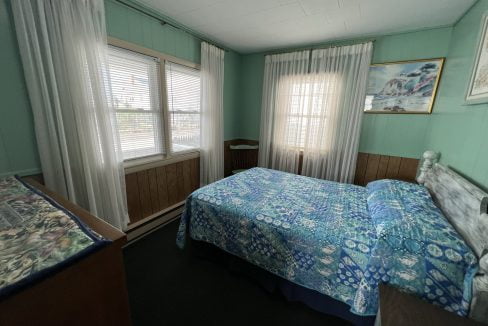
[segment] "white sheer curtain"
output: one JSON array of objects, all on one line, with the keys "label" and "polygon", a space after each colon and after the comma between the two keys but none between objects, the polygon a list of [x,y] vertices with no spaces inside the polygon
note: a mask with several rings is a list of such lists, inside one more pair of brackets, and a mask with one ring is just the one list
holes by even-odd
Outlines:
[{"label": "white sheer curtain", "polygon": [[302,174],[313,177],[342,182],[352,183],[354,178],[362,117],[365,99],[367,80],[372,51],[372,42],[360,44],[316,50],[312,51],[311,72],[313,84],[318,86],[323,97],[317,106],[317,111],[322,113],[320,123],[308,129],[309,138],[304,147]]},{"label": "white sheer curtain", "polygon": [[128,221],[122,154],[115,126],[115,114],[111,108],[108,71],[104,5],[103,0],[24,0],[12,2],[16,30],[31,104],[33,111],[38,146],[44,178],[48,188],[64,196],[120,229],[126,228]]},{"label": "white sheer curtain", "polygon": [[[353,182],[366,87],[367,77],[372,51],[372,42],[355,45],[316,50],[312,51],[310,62],[306,61],[306,70],[294,59],[287,63],[296,67],[293,73],[275,74],[279,70],[272,63],[274,58],[267,58],[265,69],[265,79],[261,128],[260,165],[313,177],[342,182]],[[305,63],[305,56],[301,59]]]},{"label": "white sheer curtain", "polygon": [[205,185],[216,181],[224,177],[223,129],[223,96],[224,74],[224,51],[216,47],[205,42],[202,42],[201,47],[201,142],[200,153],[201,185]]},{"label": "white sheer curtain", "polygon": [[306,99],[310,51],[300,51],[297,52],[265,56],[264,81],[260,133],[260,145],[258,161],[258,165],[289,172],[298,173],[300,152],[300,145],[302,141],[302,128],[305,122],[299,115]]}]

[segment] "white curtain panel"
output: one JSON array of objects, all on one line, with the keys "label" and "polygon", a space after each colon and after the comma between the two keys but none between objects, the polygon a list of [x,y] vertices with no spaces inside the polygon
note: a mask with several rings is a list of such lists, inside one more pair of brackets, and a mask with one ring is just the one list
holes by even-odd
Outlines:
[{"label": "white curtain panel", "polygon": [[312,51],[311,69],[310,73],[312,84],[320,95],[320,99],[311,105],[313,116],[319,115],[320,119],[312,120],[307,131],[307,139],[303,151],[303,159],[302,174],[317,178],[341,182],[352,183],[354,178],[361,126],[366,93],[367,79],[372,52],[372,42],[360,44],[316,50]]},{"label": "white curtain panel", "polygon": [[261,166],[318,178],[342,182],[352,182],[354,176],[360,129],[366,89],[367,78],[372,50],[372,42],[350,46],[336,47],[325,49],[266,56],[261,125],[259,164]]},{"label": "white curtain panel", "polygon": [[310,51],[301,51],[284,54],[270,55],[265,57],[264,79],[262,105],[260,133],[260,145],[258,161],[258,165],[292,173],[298,173],[302,128],[304,121],[299,116],[306,98]]},{"label": "white curtain panel", "polygon": [[104,6],[103,0],[23,0],[12,2],[16,30],[31,104],[33,112],[38,146],[44,178],[48,188],[62,195],[118,228],[125,229],[128,221],[122,154],[116,130],[115,114],[112,110],[107,59],[107,49]]},{"label": "white curtain panel", "polygon": [[224,58],[225,52],[219,48],[202,41],[201,48],[201,129],[200,166],[201,186],[206,185],[216,181],[224,177],[224,159],[223,136],[223,97],[224,75]]}]

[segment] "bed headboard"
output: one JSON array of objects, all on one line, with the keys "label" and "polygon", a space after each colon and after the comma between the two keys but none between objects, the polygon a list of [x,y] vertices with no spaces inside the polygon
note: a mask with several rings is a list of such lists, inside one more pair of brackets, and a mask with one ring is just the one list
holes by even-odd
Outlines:
[{"label": "bed headboard", "polygon": [[483,191],[449,168],[435,162],[438,156],[426,151],[417,181],[425,186],[430,192],[434,200],[449,221],[478,257],[480,267],[479,272],[473,283],[473,299],[471,303],[470,316],[474,319],[487,323],[488,319],[488,194]]}]

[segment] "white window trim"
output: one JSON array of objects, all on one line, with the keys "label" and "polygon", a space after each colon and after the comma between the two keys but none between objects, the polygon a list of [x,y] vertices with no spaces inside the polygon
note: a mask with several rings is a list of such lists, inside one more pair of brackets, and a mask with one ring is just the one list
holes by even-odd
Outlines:
[{"label": "white window trim", "polygon": [[166,81],[165,62],[167,61],[195,69],[200,70],[200,65],[192,62],[169,55],[122,40],[112,37],[108,37],[108,44],[117,47],[157,58],[160,66],[159,72],[160,86],[160,95],[161,118],[164,125],[164,145],[166,149],[166,154],[159,154],[132,159],[124,160],[124,166],[126,174],[132,173],[155,167],[162,166],[190,159],[199,157],[200,153],[200,149],[194,149],[171,153],[170,126],[168,104],[167,96]]},{"label": "white window trim", "polygon": [[190,150],[192,151],[179,152],[174,155],[164,155],[160,154],[124,161],[125,174],[129,174],[149,169],[167,165],[184,161],[200,157],[200,150]]},{"label": "white window trim", "polygon": [[199,64],[183,59],[159,52],[155,50],[147,48],[119,39],[112,37],[108,37],[108,44],[114,46],[122,48],[143,54],[154,57],[158,58],[162,61],[168,61],[189,67],[191,68],[200,70],[200,64]]}]

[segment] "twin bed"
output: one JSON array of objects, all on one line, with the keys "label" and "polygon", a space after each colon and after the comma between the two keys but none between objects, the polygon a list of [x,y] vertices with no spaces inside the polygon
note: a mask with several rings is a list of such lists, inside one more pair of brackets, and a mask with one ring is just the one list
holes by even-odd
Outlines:
[{"label": "twin bed", "polygon": [[177,237],[177,244],[183,247],[189,235],[193,240],[206,242],[303,288],[332,298],[347,305],[354,316],[375,316],[378,308],[378,284],[386,283],[413,294],[454,313],[482,320],[486,317],[486,301],[487,285],[486,267],[488,240],[486,207],[488,196],[449,169],[437,164],[423,174],[424,186],[393,180],[382,180],[373,182],[364,187],[325,181],[261,168],[255,168],[217,182],[196,191],[188,198]]}]

